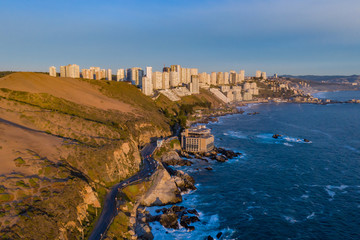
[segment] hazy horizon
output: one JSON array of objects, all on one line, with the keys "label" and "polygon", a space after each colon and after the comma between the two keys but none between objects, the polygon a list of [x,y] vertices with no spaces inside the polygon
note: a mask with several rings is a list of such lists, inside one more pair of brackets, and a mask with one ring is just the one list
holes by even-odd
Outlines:
[{"label": "hazy horizon", "polygon": [[82,68],[93,66],[111,69],[152,66],[155,71],[160,70],[164,65],[179,64],[185,67],[196,67],[201,72],[239,70],[244,69],[247,75],[254,75],[256,70],[262,70],[270,74],[290,75],[360,75],[360,17],[358,13],[360,2],[354,0],[334,1],[336,0],[301,1],[271,0],[238,1],[230,0],[223,1],[207,0],[191,1],[187,0],[153,1],[136,0],[132,1],[108,1],[104,2],[90,1],[21,1],[1,1],[0,6],[0,19],[7,24],[0,25],[0,30],[4,33],[0,41],[2,48],[0,60],[0,71],[48,71],[48,66],[55,65],[59,71],[59,65],[78,64]]}]

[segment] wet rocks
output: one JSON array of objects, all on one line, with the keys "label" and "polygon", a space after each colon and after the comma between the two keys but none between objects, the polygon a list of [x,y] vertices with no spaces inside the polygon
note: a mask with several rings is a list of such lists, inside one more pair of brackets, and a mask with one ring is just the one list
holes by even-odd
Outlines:
[{"label": "wet rocks", "polygon": [[209,171],[213,170],[213,168],[209,167],[205,167],[205,169]]},{"label": "wet rocks", "polygon": [[272,137],[272,138],[277,139],[283,136],[279,134],[274,134]]},{"label": "wet rocks", "polygon": [[159,221],[165,228],[178,229],[179,229],[179,224],[177,218],[178,218],[177,214],[173,213],[165,213],[167,214],[162,214]]},{"label": "wet rocks", "polygon": [[181,160],[175,159],[169,159],[171,160],[164,161],[162,161],[168,165],[175,166],[190,166],[194,163],[188,160],[182,159]]},{"label": "wet rocks", "polygon": [[307,143],[311,141],[307,139],[306,139],[302,140]]},{"label": "wet rocks", "polygon": [[[180,225],[190,231],[196,230],[195,229],[195,227],[190,225],[191,224],[200,221],[198,217],[198,212],[194,209],[186,209],[186,208],[182,206],[177,206],[175,205],[169,208],[164,208],[156,210],[156,213],[163,213],[160,215],[152,216],[148,216],[148,221],[158,221],[166,228],[175,229],[179,229],[179,225]],[[189,216],[189,214],[195,215],[193,216]]]},{"label": "wet rocks", "polygon": [[176,151],[169,151],[162,155],[161,160],[162,162],[168,164],[166,165],[177,166],[190,166],[193,164],[192,162],[188,160],[182,159]]}]

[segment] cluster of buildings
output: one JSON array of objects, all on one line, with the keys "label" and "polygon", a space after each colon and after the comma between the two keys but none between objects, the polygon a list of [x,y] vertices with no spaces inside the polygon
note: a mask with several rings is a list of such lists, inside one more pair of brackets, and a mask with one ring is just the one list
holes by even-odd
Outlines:
[{"label": "cluster of buildings", "polygon": [[[178,65],[172,65],[169,67],[164,66],[162,71],[153,71],[151,67],[146,67],[145,72],[142,68],[136,67],[125,69],[118,69],[116,73],[116,77],[112,75],[112,69],[102,69],[99,67],[91,67],[88,69],[81,69],[77,64],[70,64],[65,66],[60,66],[60,77],[80,78],[101,80],[100,79],[123,81],[127,81],[134,85],[138,86],[145,95],[149,96],[153,96],[155,92],[161,93],[173,101],[177,101],[183,96],[200,93],[200,88],[209,89],[217,96],[226,102],[248,100],[252,100],[252,95],[258,95],[258,90],[255,83],[250,83],[246,82],[245,71],[241,70],[238,72],[232,70],[228,72],[213,72],[209,73],[203,72],[199,73],[198,68],[185,68]],[[266,79],[266,72],[256,71],[256,78]],[[49,75],[57,77],[56,67],[53,66],[49,68]]]}]

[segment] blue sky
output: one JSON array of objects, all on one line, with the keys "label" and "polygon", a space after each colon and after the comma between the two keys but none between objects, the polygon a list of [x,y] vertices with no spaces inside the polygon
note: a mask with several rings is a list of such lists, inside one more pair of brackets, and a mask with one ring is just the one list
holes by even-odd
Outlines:
[{"label": "blue sky", "polygon": [[82,69],[92,66],[115,69],[120,68],[153,66],[154,70],[160,70],[164,64],[179,64],[185,67],[198,67],[200,71],[224,71],[245,69],[247,75],[253,75],[257,69],[270,73],[289,74],[349,74],[360,74],[360,0],[210,0],[108,0],[104,1],[82,0],[41,1],[37,0],[0,0],[0,70],[47,71],[50,65],[58,66],[73,63],[79,64]]}]

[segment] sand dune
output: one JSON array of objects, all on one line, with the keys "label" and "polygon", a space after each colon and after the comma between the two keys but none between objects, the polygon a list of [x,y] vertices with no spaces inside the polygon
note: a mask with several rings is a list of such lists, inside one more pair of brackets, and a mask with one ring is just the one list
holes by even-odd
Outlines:
[{"label": "sand dune", "polygon": [[32,93],[47,93],[57,97],[65,99],[76,103],[90,106],[106,110],[111,109],[118,110],[122,112],[130,112],[134,109],[129,104],[110,98],[104,95],[94,86],[86,82],[77,79],[67,78],[51,77],[45,74],[25,72],[19,72],[21,73],[16,73],[0,78],[0,88],[6,88],[19,91],[24,91]]}]

